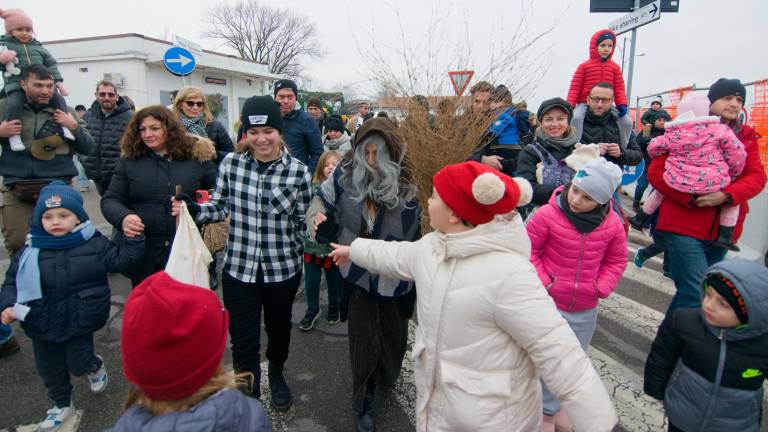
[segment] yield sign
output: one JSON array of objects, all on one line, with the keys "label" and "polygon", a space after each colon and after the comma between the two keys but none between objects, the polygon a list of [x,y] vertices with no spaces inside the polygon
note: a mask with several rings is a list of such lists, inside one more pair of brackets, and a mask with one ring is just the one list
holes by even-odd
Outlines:
[{"label": "yield sign", "polygon": [[465,90],[474,74],[474,71],[449,71],[448,74],[454,89],[457,96],[461,96]]}]

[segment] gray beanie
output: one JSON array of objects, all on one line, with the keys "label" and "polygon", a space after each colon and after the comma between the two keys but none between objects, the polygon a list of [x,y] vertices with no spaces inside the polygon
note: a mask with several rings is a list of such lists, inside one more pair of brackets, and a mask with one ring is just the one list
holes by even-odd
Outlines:
[{"label": "gray beanie", "polygon": [[576,173],[571,183],[587,194],[594,200],[600,204],[605,204],[609,202],[621,182],[623,174],[621,169],[616,165],[607,161],[605,158],[601,157],[591,161],[581,170]]}]

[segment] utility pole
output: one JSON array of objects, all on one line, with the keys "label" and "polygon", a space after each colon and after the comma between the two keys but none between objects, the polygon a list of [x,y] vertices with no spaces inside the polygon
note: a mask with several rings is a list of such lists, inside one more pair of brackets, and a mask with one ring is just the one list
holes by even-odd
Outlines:
[{"label": "utility pole", "polygon": [[[626,90],[628,103],[631,100],[631,96],[633,80],[633,74],[635,54],[637,35],[637,28],[633,28],[631,32],[631,43],[629,63],[629,69],[628,73]],[[633,11],[639,9],[640,5],[640,0],[634,0],[634,7]]]}]

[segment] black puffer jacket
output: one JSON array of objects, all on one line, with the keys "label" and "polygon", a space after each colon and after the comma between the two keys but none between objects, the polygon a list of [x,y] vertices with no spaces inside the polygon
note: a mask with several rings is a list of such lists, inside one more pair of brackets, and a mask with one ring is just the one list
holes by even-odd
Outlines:
[{"label": "black puffer jacket", "polygon": [[206,125],[205,129],[209,139],[213,141],[215,145],[217,155],[216,160],[217,165],[222,161],[227,154],[234,151],[234,145],[225,127],[219,121],[212,121]]},{"label": "black puffer jacket", "polygon": [[663,400],[669,421],[681,430],[707,432],[726,431],[759,432],[764,395],[763,386],[768,368],[768,290],[768,269],[757,264],[739,259],[730,259],[714,265],[708,269],[707,274],[717,273],[726,276],[740,293],[748,313],[748,325],[741,328],[721,328],[710,325],[705,319],[701,308],[676,309],[665,318],[652,345],[645,367],[644,380],[644,392],[656,399]]},{"label": "black puffer jacket", "polygon": [[621,155],[618,157],[613,157],[606,154],[604,158],[609,161],[622,167],[623,165],[634,166],[640,163],[643,157],[642,153],[634,137],[630,136],[629,141],[625,147],[622,143],[616,115],[610,112],[601,117],[596,116],[587,111],[584,119],[582,136],[579,142],[586,144],[593,143],[617,143],[621,148]]},{"label": "black puffer jacket", "polygon": [[[144,236],[137,236],[131,239],[124,238],[120,249],[97,231],[90,240],[79,246],[64,250],[41,249],[38,261],[39,265],[43,298],[27,303],[31,310],[21,325],[30,338],[55,342],[63,342],[73,337],[92,333],[103,327],[107,321],[110,309],[110,290],[107,278],[107,273],[125,271],[144,254]],[[13,305],[17,299],[16,277],[21,252],[13,257],[0,292],[0,311]]]},{"label": "black puffer jacket", "polygon": [[[122,221],[128,214],[135,214],[140,217],[145,227],[144,232],[146,236],[146,254],[137,267],[145,266],[149,263],[166,262],[176,230],[176,220],[171,215],[171,199],[175,194],[175,185],[181,185],[183,193],[194,196],[196,190],[208,190],[214,188],[217,174],[216,166],[213,161],[214,151],[209,140],[201,140],[197,142],[194,159],[184,160],[172,160],[159,156],[153,152],[137,159],[122,158],[118,161],[109,189],[103,197],[101,203],[101,210],[105,218],[118,230],[122,230]],[[136,272],[128,272],[129,275],[135,276]]]},{"label": "black puffer jacket", "polygon": [[[553,192],[560,185],[539,184],[536,177],[537,164],[542,161],[531,144],[524,147],[520,152],[517,159],[517,167],[516,175],[529,181],[533,189],[533,193],[531,203],[535,205],[542,205],[547,204]],[[538,138],[533,142],[539,145],[552,155],[555,160],[561,161],[572,153],[574,147],[563,147],[553,144],[546,140]]]},{"label": "black puffer jacket", "polygon": [[121,153],[120,140],[133,114],[129,104],[120,96],[115,109],[111,114],[105,116],[98,102],[94,101],[92,105],[86,112],[84,119],[96,145],[92,152],[81,157],[85,169],[88,177],[98,182],[108,182],[111,178]]}]

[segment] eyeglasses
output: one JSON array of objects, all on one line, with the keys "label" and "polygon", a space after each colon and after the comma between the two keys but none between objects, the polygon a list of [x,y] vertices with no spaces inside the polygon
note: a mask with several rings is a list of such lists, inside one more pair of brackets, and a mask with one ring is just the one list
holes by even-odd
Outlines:
[{"label": "eyeglasses", "polygon": [[613,97],[609,98],[595,97],[589,96],[589,99],[596,103],[610,103],[612,102],[614,98]]},{"label": "eyeglasses", "polygon": [[183,102],[190,108],[196,107],[201,108],[205,106],[204,102],[200,101],[191,101],[187,100]]},{"label": "eyeglasses", "polygon": [[112,98],[117,96],[117,94],[116,93],[108,92],[99,92],[96,94],[100,97],[105,98],[105,97]]}]

